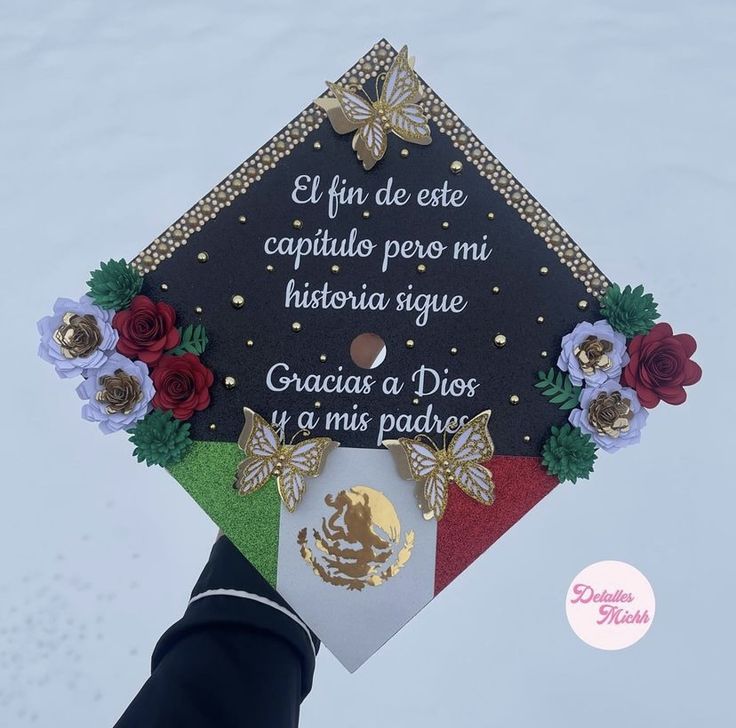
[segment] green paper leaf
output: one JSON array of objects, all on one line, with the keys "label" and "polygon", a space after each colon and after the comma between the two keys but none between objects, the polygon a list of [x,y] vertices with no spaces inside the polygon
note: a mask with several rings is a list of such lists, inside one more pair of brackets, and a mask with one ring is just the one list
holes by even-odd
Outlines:
[{"label": "green paper leaf", "polygon": [[550,402],[559,406],[560,410],[570,410],[575,408],[579,402],[580,393],[582,388],[577,386],[573,385],[568,376],[561,371],[552,367],[547,373],[540,371],[536,374],[539,380],[534,386],[542,390],[542,394],[549,398]]},{"label": "green paper leaf", "polygon": [[187,353],[191,353],[199,356],[203,353],[208,343],[208,339],[203,324],[194,325],[190,324],[184,328],[179,329],[181,337],[180,344],[166,353],[173,355],[181,355]]}]

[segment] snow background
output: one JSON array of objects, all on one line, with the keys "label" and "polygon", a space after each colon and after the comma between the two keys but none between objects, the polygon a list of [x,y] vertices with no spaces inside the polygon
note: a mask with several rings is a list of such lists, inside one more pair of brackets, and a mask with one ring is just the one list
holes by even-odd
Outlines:
[{"label": "snow background", "polygon": [[[734,360],[731,294],[734,286],[733,221],[736,188],[734,47],[736,6],[727,0],[609,0],[357,3],[148,1],[103,3],[86,0],[4,0],[0,6],[0,236],[3,322],[0,552],[0,726],[111,726],[147,676],[150,652],[159,634],[180,615],[216,532],[210,521],[166,473],[136,464],[124,437],[104,437],[80,418],[72,381],[61,382],[36,356],[35,322],[58,296],[82,293],[87,271],[112,255],[131,257],[270,136],[383,35],[397,46],[407,42],[420,72],[614,280],[646,283],[677,330],[695,333],[705,376],[685,407],[656,409],[640,446],[600,460],[592,482],[557,489],[352,677],[324,650],[319,657],[314,691],[303,706],[303,726],[557,726],[594,721],[597,727],[723,725],[732,707],[734,485],[728,470],[735,400],[728,371]],[[583,566],[603,558],[630,561],[647,575],[657,595],[656,621],[642,642],[617,654],[597,651],[577,640],[565,621],[563,599],[570,581]]]}]

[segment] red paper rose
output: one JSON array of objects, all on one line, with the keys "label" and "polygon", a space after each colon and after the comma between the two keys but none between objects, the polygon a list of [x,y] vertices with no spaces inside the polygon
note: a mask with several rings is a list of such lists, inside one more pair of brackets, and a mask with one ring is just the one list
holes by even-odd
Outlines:
[{"label": "red paper rose", "polygon": [[175,419],[188,420],[195,411],[203,410],[210,405],[210,397],[209,388],[213,385],[214,377],[212,371],[202,364],[195,354],[187,353],[178,356],[172,355],[163,356],[151,374],[156,393],[153,399],[153,407],[162,410],[171,410]]},{"label": "red paper rose", "polygon": [[658,323],[645,335],[635,336],[630,343],[628,349],[631,361],[623,371],[621,379],[622,384],[635,389],[641,404],[647,408],[655,408],[661,400],[671,404],[682,404],[686,399],[685,387],[696,383],[701,378],[702,372],[700,366],[689,359],[697,349],[695,339],[687,334],[674,335],[671,326],[666,323]]},{"label": "red paper rose", "polygon": [[162,302],[155,302],[143,294],[134,297],[128,309],[117,312],[113,318],[112,324],[119,334],[117,349],[120,353],[132,359],[138,358],[150,366],[156,365],[165,351],[180,344],[180,332],[175,326],[176,315],[174,310],[169,304]]}]

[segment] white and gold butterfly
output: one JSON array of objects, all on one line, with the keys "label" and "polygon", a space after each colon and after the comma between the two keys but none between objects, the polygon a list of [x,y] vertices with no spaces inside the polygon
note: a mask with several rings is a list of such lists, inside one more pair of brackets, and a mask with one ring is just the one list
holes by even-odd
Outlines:
[{"label": "white and gold butterfly", "polygon": [[383,444],[391,451],[396,461],[401,477],[418,482],[422,486],[424,498],[430,512],[429,517],[433,515],[439,520],[444,514],[447,502],[449,483],[454,482],[466,493],[484,505],[491,505],[494,501],[494,484],[491,471],[482,464],[491,460],[495,449],[488,430],[488,423],[491,411],[486,409],[459,428],[451,440],[449,446],[445,445],[440,450],[428,437],[419,435],[416,439],[402,438],[395,440],[384,440]]},{"label": "white and gold butterfly", "polygon": [[[340,444],[326,437],[320,437],[303,440],[297,443],[284,443],[283,433],[279,433],[254,411],[244,407],[245,424],[237,443],[246,455],[238,467],[235,485],[240,494],[245,495],[256,491],[269,481],[271,477],[276,477],[278,490],[281,500],[289,511],[293,512],[303,497],[306,487],[305,477],[315,477],[320,474],[327,454]],[[306,430],[296,434],[309,434]]]},{"label": "white and gold butterfly", "polygon": [[[372,101],[361,87],[346,86],[336,83],[326,82],[336,98],[324,97],[315,102],[325,110],[334,129],[339,134],[354,132],[352,146],[366,170],[371,169],[385,154],[389,134],[394,133],[404,141],[425,145],[432,141],[427,118],[419,103],[423,96],[423,91],[417,75],[413,70],[413,59],[408,56],[407,46],[403,46],[394,60],[388,72],[377,79],[376,85],[377,101]],[[382,78],[382,85],[378,94],[378,83]]]}]

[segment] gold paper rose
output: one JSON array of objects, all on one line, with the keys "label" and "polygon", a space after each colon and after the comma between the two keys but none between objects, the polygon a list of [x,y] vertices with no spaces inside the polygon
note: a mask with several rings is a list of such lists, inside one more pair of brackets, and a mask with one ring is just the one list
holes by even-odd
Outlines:
[{"label": "gold paper rose", "polygon": [[612,367],[613,363],[609,355],[613,348],[613,344],[609,341],[590,335],[574,349],[574,354],[579,363],[581,371],[588,376],[592,375],[597,371],[606,371]]},{"label": "gold paper rose", "polygon": [[128,415],[142,398],[142,390],[140,382],[137,378],[121,369],[117,369],[113,374],[100,377],[99,384],[103,387],[95,394],[95,399],[106,406],[107,414],[119,413]]},{"label": "gold paper rose", "polygon": [[102,334],[94,316],[90,314],[79,315],[73,312],[66,312],[58,328],[54,331],[53,338],[65,358],[70,359],[86,357],[99,348],[102,342]]},{"label": "gold paper rose", "polygon": [[628,432],[633,415],[631,400],[623,396],[619,390],[611,392],[600,392],[590,404],[588,410],[588,422],[598,433],[612,437],[617,437],[622,433]]}]

